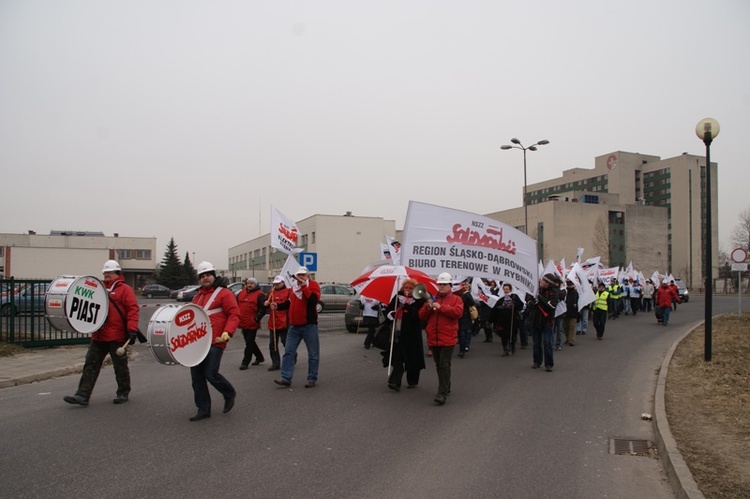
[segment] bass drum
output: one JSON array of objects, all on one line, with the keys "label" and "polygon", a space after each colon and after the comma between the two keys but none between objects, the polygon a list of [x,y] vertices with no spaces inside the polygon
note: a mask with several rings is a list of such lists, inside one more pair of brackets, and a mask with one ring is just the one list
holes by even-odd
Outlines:
[{"label": "bass drum", "polygon": [[45,298],[45,311],[47,320],[53,328],[62,331],[91,335],[103,326],[108,316],[109,300],[108,293],[104,285],[98,278],[91,276],[81,276],[63,275],[54,279],[50,285]]},{"label": "bass drum", "polygon": [[177,305],[170,304],[157,309],[149,321],[147,333],[150,351],[159,363],[167,365],[175,365],[179,364],[188,367],[193,367],[203,361],[210,350],[212,338],[212,328],[208,315],[202,307],[193,304]]}]

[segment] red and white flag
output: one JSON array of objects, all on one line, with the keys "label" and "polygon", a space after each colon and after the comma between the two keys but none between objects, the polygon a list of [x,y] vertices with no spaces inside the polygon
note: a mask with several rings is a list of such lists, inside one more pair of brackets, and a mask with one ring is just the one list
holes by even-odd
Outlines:
[{"label": "red and white flag", "polygon": [[298,242],[298,229],[295,223],[284,215],[273,206],[271,206],[271,227],[270,231],[271,247],[278,249],[287,254],[293,254]]}]

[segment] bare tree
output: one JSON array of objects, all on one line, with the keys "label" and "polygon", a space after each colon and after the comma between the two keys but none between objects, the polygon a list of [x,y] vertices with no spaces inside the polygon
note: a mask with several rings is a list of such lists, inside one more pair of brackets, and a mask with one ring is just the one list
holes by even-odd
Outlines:
[{"label": "bare tree", "polygon": [[607,220],[603,214],[596,222],[593,229],[594,249],[601,257],[601,262],[604,266],[609,265],[610,250],[609,245],[609,236]]},{"label": "bare tree", "polygon": [[734,247],[740,247],[746,250],[750,250],[750,208],[747,208],[740,213],[738,217],[739,219],[738,223],[732,231],[730,239]]}]

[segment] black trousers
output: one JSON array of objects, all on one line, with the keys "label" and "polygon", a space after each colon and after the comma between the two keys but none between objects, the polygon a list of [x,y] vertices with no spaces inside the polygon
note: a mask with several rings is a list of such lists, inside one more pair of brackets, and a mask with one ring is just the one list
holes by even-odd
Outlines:
[{"label": "black trousers", "polygon": [[261,351],[256,342],[257,330],[246,329],[242,329],[242,333],[246,344],[244,351],[244,357],[243,355],[242,365],[246,366],[250,364],[253,354],[256,358],[256,361],[261,362],[265,360]]},{"label": "black trousers", "polygon": [[118,356],[115,351],[124,344],[125,340],[121,342],[101,342],[92,340],[89,346],[86,356],[82,374],[76,394],[88,399],[93,391],[104,361],[107,355],[111,357],[118,388],[116,392],[117,396],[127,396],[131,389],[127,355]]}]

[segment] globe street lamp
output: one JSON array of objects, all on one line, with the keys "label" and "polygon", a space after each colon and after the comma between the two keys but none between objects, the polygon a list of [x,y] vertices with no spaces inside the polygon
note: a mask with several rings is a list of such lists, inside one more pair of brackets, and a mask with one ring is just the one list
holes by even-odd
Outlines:
[{"label": "globe street lamp", "polygon": [[705,252],[705,311],[704,322],[705,326],[704,343],[704,361],[711,361],[712,353],[712,248],[712,210],[710,152],[710,146],[714,138],[718,136],[720,130],[719,123],[715,120],[711,118],[707,118],[700,121],[696,127],[696,134],[704,143],[706,147],[706,195]]},{"label": "globe street lamp", "polygon": [[507,150],[515,148],[523,151],[524,182],[523,199],[524,214],[525,218],[524,229],[525,234],[528,235],[528,226],[527,193],[527,173],[526,152],[527,150],[536,151],[538,146],[550,144],[546,139],[538,141],[538,142],[528,147],[524,147],[518,138],[512,138],[511,141],[512,145],[502,145],[501,150]]}]

